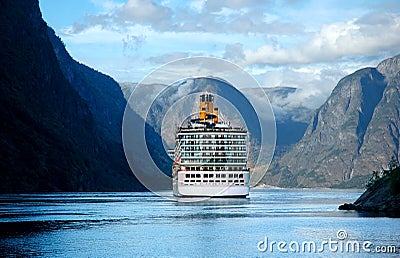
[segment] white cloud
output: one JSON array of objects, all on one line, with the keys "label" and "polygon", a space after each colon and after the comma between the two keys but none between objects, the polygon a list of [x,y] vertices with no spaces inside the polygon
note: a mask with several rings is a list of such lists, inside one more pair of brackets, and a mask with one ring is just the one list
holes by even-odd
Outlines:
[{"label": "white cloud", "polygon": [[[341,77],[366,65],[377,65],[378,61],[396,54],[400,51],[400,15],[396,8],[385,7],[385,12],[377,8],[377,4],[361,5],[352,1],[345,4],[351,8],[345,9],[342,2],[299,1],[225,0],[218,1],[196,0],[186,2],[174,1],[128,0],[123,4],[110,0],[90,0],[101,7],[103,11],[85,16],[83,20],[70,26],[61,34],[69,49],[75,49],[79,54],[85,53],[83,58],[76,55],[78,60],[84,60],[93,67],[107,67],[106,72],[119,79],[138,81],[157,65],[188,56],[205,55],[225,58],[243,67],[257,78],[261,84],[269,86],[293,86],[303,89],[297,93],[299,97],[304,97],[310,105],[315,105],[325,98]],[[104,52],[114,55],[125,62],[113,63],[106,58],[100,59]],[[89,45],[97,48],[85,49]],[[98,60],[105,60],[103,65]]]},{"label": "white cloud", "polygon": [[85,30],[81,30],[77,33],[72,26],[66,28],[61,32],[61,36],[68,42],[77,44],[100,43],[98,42],[106,43],[121,42],[121,33],[117,31],[111,30],[106,30],[100,25],[96,25],[86,28]]},{"label": "white cloud", "polygon": [[[390,13],[380,13],[378,17],[377,15],[363,17],[359,19],[354,19],[344,22],[338,22],[325,25],[308,40],[306,42],[289,47],[285,47],[279,44],[273,45],[264,45],[255,50],[245,50],[245,64],[250,65],[274,65],[303,64],[319,62],[327,62],[336,61],[343,57],[362,55],[375,55],[379,52],[394,48],[400,50],[400,14]],[[379,18],[380,23],[375,21]]]},{"label": "white cloud", "polygon": [[234,43],[236,44],[229,44],[225,46],[225,54],[224,52],[223,58],[234,62],[241,62],[245,57],[243,49],[243,44],[239,43]]},{"label": "white cloud", "polygon": [[[128,0],[125,4],[121,5],[114,4],[110,1],[109,13],[86,15],[84,23],[76,23],[74,26],[74,31],[79,32],[90,26],[97,25],[122,30],[127,27],[139,24],[149,26],[155,31],[162,32],[172,31],[177,32],[185,32],[190,31],[220,33],[231,33],[247,34],[251,32],[264,34],[266,32],[270,34],[284,35],[297,34],[302,32],[304,27],[296,23],[281,20],[271,17],[278,17],[270,13],[264,8],[270,6],[263,1],[244,0],[224,1],[214,1],[196,0],[187,4],[187,8],[174,8],[169,5],[149,0]],[[105,0],[93,0],[104,4]]]},{"label": "white cloud", "polygon": [[116,21],[123,22],[121,23],[130,22],[139,23],[144,22],[153,23],[157,23],[164,20],[168,20],[171,16],[172,13],[170,9],[160,4],[157,4],[150,0],[130,0],[124,5],[123,5],[121,9],[115,13]]},{"label": "white cloud", "polygon": [[280,103],[278,104],[287,108],[295,108],[301,106],[313,109],[318,108],[327,98],[333,88],[341,78],[348,74],[343,72],[341,67],[335,67],[312,65],[308,65],[306,66],[302,66],[290,68],[290,67],[279,69],[272,69],[262,74],[258,74],[256,77],[263,87],[294,87],[298,89],[295,93],[290,94],[288,98],[286,98],[284,103]]},{"label": "white cloud", "polygon": [[150,57],[146,60],[149,61],[152,63],[159,64],[165,64],[170,62],[176,60],[184,58],[189,57],[191,54],[187,52],[172,52],[158,56]]},{"label": "white cloud", "polygon": [[205,6],[206,2],[206,0],[196,0],[192,2],[189,5],[190,8],[199,13],[203,13],[202,12]]},{"label": "white cloud", "polygon": [[123,5],[123,4],[116,2],[115,2],[111,0],[91,0],[92,3],[96,5],[101,7],[103,10],[103,12],[111,12],[117,9],[122,7]]},{"label": "white cloud", "polygon": [[260,6],[267,7],[270,5],[269,1],[261,0],[220,0],[216,1],[206,1],[205,9],[208,11],[212,12],[216,12],[220,11],[224,8],[234,9],[235,10],[243,8],[249,8],[249,7],[253,8],[257,6]]}]

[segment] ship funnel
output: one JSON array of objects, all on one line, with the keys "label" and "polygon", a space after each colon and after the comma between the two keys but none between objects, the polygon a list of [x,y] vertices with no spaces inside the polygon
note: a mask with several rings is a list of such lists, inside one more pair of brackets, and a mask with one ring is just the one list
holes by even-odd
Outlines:
[{"label": "ship funnel", "polygon": [[[214,103],[214,96],[211,94],[208,93],[200,95],[200,120],[205,121],[211,115],[213,118],[215,114]],[[215,122],[215,117],[214,120]]]},{"label": "ship funnel", "polygon": [[218,119],[219,121],[218,116],[218,108],[215,107],[214,110],[214,112],[213,112],[215,116],[213,119],[214,121],[214,123],[218,123]]}]

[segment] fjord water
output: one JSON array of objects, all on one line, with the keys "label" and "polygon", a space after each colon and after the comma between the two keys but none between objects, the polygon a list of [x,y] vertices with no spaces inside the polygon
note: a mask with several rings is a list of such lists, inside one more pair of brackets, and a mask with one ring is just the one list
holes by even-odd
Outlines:
[{"label": "fjord water", "polygon": [[[253,189],[249,199],[214,199],[197,203],[173,202],[147,192],[143,193],[71,193],[0,195],[0,253],[5,256],[92,257],[136,257],[141,256],[172,257],[258,257],[290,255],[294,253],[288,246],[290,242],[314,241],[320,249],[319,243],[330,238],[338,241],[338,231],[346,236],[342,240],[368,241],[373,242],[371,248],[377,245],[396,245],[399,253],[400,227],[400,219],[384,215],[379,216],[351,211],[338,211],[338,205],[347,202],[352,202],[363,192],[359,190],[270,189]],[[337,256],[350,255],[356,257],[370,255],[362,250],[358,253],[331,250],[325,245],[325,250],[317,256]],[[273,250],[268,249],[261,253],[266,237],[269,245],[272,241],[288,243],[285,248],[287,252],[280,252],[275,245]],[[317,255],[306,250],[301,255]]]}]

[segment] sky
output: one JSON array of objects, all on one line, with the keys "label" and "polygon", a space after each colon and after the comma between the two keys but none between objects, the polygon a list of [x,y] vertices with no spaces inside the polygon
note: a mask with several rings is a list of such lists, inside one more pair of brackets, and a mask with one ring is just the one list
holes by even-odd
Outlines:
[{"label": "sky", "polygon": [[145,76],[162,65],[181,58],[199,56],[223,58],[238,65],[248,72],[264,87],[289,86],[299,88],[293,101],[314,109],[323,103],[341,78],[363,67],[375,67],[384,59],[400,54],[400,0],[369,1],[365,0],[215,0],[160,0],[38,0],[45,21],[54,29],[64,42],[69,53],[74,59],[95,69],[109,75],[119,82],[140,82]]}]

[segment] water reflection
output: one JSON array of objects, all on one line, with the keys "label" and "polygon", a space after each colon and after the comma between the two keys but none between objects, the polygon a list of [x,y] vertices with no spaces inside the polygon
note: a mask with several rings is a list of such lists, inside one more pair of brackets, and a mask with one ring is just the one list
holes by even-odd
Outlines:
[{"label": "water reflection", "polygon": [[364,217],[369,218],[367,217],[374,218],[383,217],[396,218],[400,218],[400,212],[396,211],[353,211],[353,212],[357,213],[359,217]]}]

